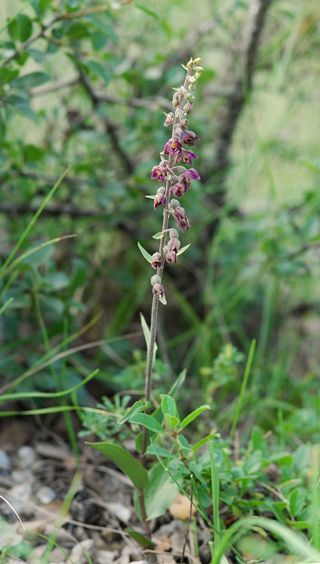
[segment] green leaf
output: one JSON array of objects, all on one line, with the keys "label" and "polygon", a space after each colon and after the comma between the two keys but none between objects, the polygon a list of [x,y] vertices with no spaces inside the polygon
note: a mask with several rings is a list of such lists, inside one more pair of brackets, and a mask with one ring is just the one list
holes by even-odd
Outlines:
[{"label": "green leaf", "polygon": [[97,17],[96,15],[90,15],[85,17],[85,19],[89,21],[102,33],[108,38],[112,40],[115,45],[119,45],[119,37],[115,31],[113,27],[106,23],[101,16]]},{"label": "green leaf", "polygon": [[138,246],[141,253],[146,260],[151,264],[152,262],[152,256],[143,248],[139,242],[138,241]]},{"label": "green leaf", "polygon": [[161,408],[164,415],[168,414],[172,416],[177,416],[177,408],[175,400],[170,396],[168,395],[162,395],[161,398],[162,399]]},{"label": "green leaf", "polygon": [[[143,315],[140,312],[140,316],[141,324],[145,340],[147,348],[147,350],[149,350],[150,344],[150,330]],[[154,364],[156,356],[157,348],[158,348],[156,343],[154,344],[153,359],[152,364]]]},{"label": "green leaf", "polygon": [[205,444],[211,440],[218,435],[215,434],[213,435],[209,435],[205,437],[199,441],[194,445],[192,450],[195,452]]},{"label": "green leaf", "polygon": [[188,425],[197,417],[204,411],[209,409],[210,411],[211,407],[208,405],[204,405],[202,406],[201,406],[188,415],[181,423],[181,429],[185,428]]},{"label": "green leaf", "polygon": [[151,406],[149,401],[146,405],[142,400],[137,400],[131,407],[127,412],[118,422],[119,425],[121,425],[127,421],[133,414],[138,413],[147,409]]},{"label": "green leaf", "polygon": [[130,454],[130,453],[120,446],[106,442],[99,442],[95,443],[86,443],[94,448],[110,459],[127,475],[138,490],[142,490],[148,486],[148,475],[147,471],[139,461]]},{"label": "green leaf", "polygon": [[164,432],[162,427],[160,423],[153,417],[149,415],[145,414],[136,414],[131,417],[130,416],[129,422],[132,423],[136,423],[140,425],[142,425],[151,431],[155,433],[162,433]]},{"label": "green leaf", "polygon": [[156,543],[154,542],[146,536],[140,533],[129,528],[126,528],[125,531],[126,532],[139,544],[144,548],[154,548],[156,547]]},{"label": "green leaf", "polygon": [[2,87],[6,84],[9,83],[16,78],[19,74],[19,70],[11,70],[3,66],[0,70],[0,87]]},{"label": "green leaf", "polygon": [[168,458],[171,454],[171,452],[164,448],[157,445],[151,444],[147,449],[147,454],[154,455],[158,456],[156,457]]},{"label": "green leaf", "polygon": [[263,452],[264,451],[265,443],[262,430],[258,427],[254,427],[253,429],[251,438],[252,442],[252,446],[254,451],[258,450]]},{"label": "green leaf", "polygon": [[173,429],[180,423],[180,419],[177,418],[177,417],[169,415],[170,414],[165,414],[165,419],[168,425],[171,429]]},{"label": "green leaf", "polygon": [[161,464],[156,464],[148,473],[149,479],[149,483],[144,492],[144,497],[148,521],[163,515],[172,504],[176,497],[179,491],[178,486],[173,481]]},{"label": "green leaf", "polygon": [[103,80],[106,85],[110,83],[112,77],[110,72],[106,67],[106,66],[100,63],[90,60],[92,61],[88,61],[88,66],[91,71],[97,76]]},{"label": "green leaf", "polygon": [[51,6],[52,0],[38,0],[38,6],[39,10],[43,15]]},{"label": "green leaf", "polygon": [[164,234],[163,232],[158,232],[152,236],[154,239],[158,240],[163,238]]},{"label": "green leaf", "polygon": [[45,155],[45,151],[42,149],[36,146],[31,144],[28,144],[23,147],[23,155],[26,162],[37,162],[42,160],[42,159]]},{"label": "green leaf", "polygon": [[20,90],[29,90],[35,87],[42,85],[50,80],[50,76],[44,72],[40,72],[36,71],[22,76],[15,80],[12,84],[13,87]]},{"label": "green leaf", "polygon": [[135,2],[134,4],[136,8],[140,9],[142,11],[148,15],[152,17],[157,20],[160,20],[160,18],[157,13],[149,9],[142,5]]},{"label": "green leaf", "polygon": [[272,510],[278,521],[282,522],[286,524],[287,522],[287,520],[283,513],[282,509],[279,504],[279,502],[272,502],[270,506]]},{"label": "green leaf", "polygon": [[297,488],[291,492],[289,499],[289,503],[290,511],[293,517],[296,517],[300,515],[302,511],[304,504],[304,496],[302,492]]},{"label": "green leaf", "polygon": [[72,41],[73,41],[89,37],[90,34],[88,25],[83,22],[77,22],[73,24],[72,24],[69,29],[66,33],[66,36]]},{"label": "green leaf", "polygon": [[16,95],[10,95],[5,98],[5,103],[17,112],[26,117],[32,120],[36,120],[36,115],[32,108],[30,106],[27,100],[23,97]]},{"label": "green leaf", "polygon": [[182,254],[189,248],[191,244],[189,244],[183,247],[178,251],[177,256],[178,256]]},{"label": "green leaf", "polygon": [[18,14],[18,16],[13,19],[8,25],[8,30],[9,34],[13,41],[19,40],[20,42],[24,42],[31,36],[32,32],[33,23],[31,19],[27,15],[23,14]]}]

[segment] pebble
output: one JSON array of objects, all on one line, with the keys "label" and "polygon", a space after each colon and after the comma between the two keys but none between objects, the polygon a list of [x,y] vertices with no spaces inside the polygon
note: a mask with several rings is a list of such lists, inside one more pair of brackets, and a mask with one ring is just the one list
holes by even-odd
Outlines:
[{"label": "pebble", "polygon": [[5,472],[9,470],[11,466],[11,462],[10,458],[6,453],[6,452],[1,449],[0,450],[0,471]]},{"label": "pebble", "polygon": [[49,503],[55,499],[56,498],[56,494],[55,493],[50,487],[46,486],[42,486],[38,491],[36,494],[37,497],[41,503],[41,504],[45,505]]},{"label": "pebble", "polygon": [[33,464],[36,458],[36,454],[34,449],[32,447],[28,446],[22,446],[17,452],[18,461],[20,468],[24,468],[23,469],[27,468]]},{"label": "pebble", "polygon": [[91,539],[86,539],[73,547],[70,556],[70,560],[78,564],[88,564],[88,559],[87,554],[89,555],[93,562],[96,561],[96,549],[94,541]]}]

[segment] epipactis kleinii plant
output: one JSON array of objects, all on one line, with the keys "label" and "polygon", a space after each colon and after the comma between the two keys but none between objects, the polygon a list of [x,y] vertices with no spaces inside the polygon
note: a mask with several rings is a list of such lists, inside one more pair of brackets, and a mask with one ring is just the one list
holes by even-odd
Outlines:
[{"label": "epipactis kleinii plant", "polygon": [[[191,227],[184,208],[180,203],[182,198],[191,187],[191,181],[200,179],[199,175],[193,166],[193,161],[198,158],[192,149],[199,139],[198,135],[189,129],[188,118],[193,109],[194,99],[193,92],[203,69],[199,65],[200,59],[191,60],[183,67],[186,71],[186,77],[183,85],[176,89],[172,100],[173,111],[167,114],[164,125],[172,130],[171,136],[160,155],[161,159],[158,165],[153,167],[151,177],[161,183],[155,196],[150,196],[154,201],[154,210],[161,206],[163,210],[162,231],[153,237],[160,239],[159,250],[151,256],[139,245],[142,254],[156,271],[151,280],[153,294],[150,331],[143,319],[143,327],[147,342],[147,361],[145,391],[145,400],[140,399],[132,405],[128,411],[118,422],[121,425],[125,423],[142,425],[143,429],[136,442],[137,449],[140,454],[140,461],[121,446],[109,442],[89,443],[97,450],[113,460],[124,473],[132,480],[137,492],[137,499],[145,537],[134,531],[128,531],[142,546],[152,547],[151,534],[147,520],[156,514],[150,509],[150,500],[153,501],[155,488],[168,490],[173,487],[168,485],[166,471],[159,465],[148,472],[145,466],[146,453],[152,434],[164,433],[162,423],[164,413],[166,423],[170,428],[169,436],[173,437],[178,446],[182,462],[185,463],[184,455],[177,438],[183,428],[210,406],[202,406],[181,422],[177,416],[174,399],[165,395],[162,399],[162,403],[153,414],[149,416],[151,390],[152,368],[155,355],[155,346],[158,308],[159,302],[166,304],[165,292],[162,282],[162,278],[165,261],[170,264],[175,264],[179,255],[189,247],[181,247],[178,229],[183,232]],[[159,500],[163,500],[160,507],[155,508],[158,516],[167,508],[168,491],[166,495],[159,494]],[[175,227],[169,227],[170,215],[176,222]]]},{"label": "epipactis kleinii plant", "polygon": [[[154,198],[154,210],[163,205],[163,218],[162,229],[159,235],[160,239],[159,251],[153,254],[150,258],[151,265],[157,272],[151,279],[153,297],[146,373],[145,396],[146,402],[150,402],[151,388],[151,379],[157,324],[158,302],[166,304],[165,291],[162,282],[162,278],[165,261],[171,264],[177,263],[177,258],[187,247],[181,248],[179,233],[174,227],[169,228],[170,215],[175,219],[177,228],[183,231],[190,229],[190,224],[184,208],[179,202],[191,187],[191,180],[199,180],[200,176],[192,165],[197,156],[189,147],[193,147],[199,139],[198,135],[189,129],[188,117],[192,113],[195,98],[193,94],[198,79],[201,75],[203,68],[199,66],[200,59],[191,60],[183,67],[186,71],[186,77],[183,85],[176,89],[172,99],[173,111],[167,114],[164,123],[165,127],[172,128],[171,137],[164,147],[159,164],[153,167],[151,177],[164,184],[159,187]],[[145,454],[147,447],[147,430],[144,428],[141,453],[141,461],[144,465]],[[145,256],[149,259],[148,253],[142,252]]]}]

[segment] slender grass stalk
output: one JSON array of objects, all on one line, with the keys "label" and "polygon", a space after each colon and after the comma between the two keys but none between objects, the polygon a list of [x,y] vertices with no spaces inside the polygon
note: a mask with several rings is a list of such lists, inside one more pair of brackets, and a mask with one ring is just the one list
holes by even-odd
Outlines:
[{"label": "slender grass stalk", "polygon": [[231,440],[233,440],[235,433],[241,410],[243,402],[251,367],[255,350],[256,340],[252,340],[250,348],[248,358],[242,383],[240,391],[239,399],[235,410],[235,414],[233,420],[230,435]]},{"label": "slender grass stalk", "polygon": [[0,274],[6,269],[11,262],[16,253],[21,246],[28,234],[31,230],[43,210],[47,204],[50,200],[62,181],[69,171],[71,165],[69,165],[62,174],[47,196],[44,199],[36,213],[34,215],[15,246],[11,252],[7,259],[2,266],[0,270]]},{"label": "slender grass stalk", "polygon": [[311,482],[310,486],[311,492],[311,499],[312,525],[311,529],[312,533],[312,544],[316,550],[320,552],[320,531],[319,508],[320,501],[319,482],[319,465],[320,461],[319,450],[319,445],[313,445],[311,451]]},{"label": "slender grass stalk", "polygon": [[214,457],[213,440],[209,440],[209,451],[211,471],[211,480],[212,494],[213,512],[214,534],[214,545],[215,549],[218,549],[220,542],[221,532],[220,527],[219,504],[219,492],[220,488],[219,477],[219,465],[216,464]]}]

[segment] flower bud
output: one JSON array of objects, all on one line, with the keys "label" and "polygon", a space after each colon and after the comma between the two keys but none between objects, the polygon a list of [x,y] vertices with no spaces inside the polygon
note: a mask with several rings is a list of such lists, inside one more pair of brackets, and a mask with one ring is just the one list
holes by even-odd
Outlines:
[{"label": "flower bud", "polygon": [[163,298],[164,296],[164,287],[159,283],[155,283],[153,286],[152,290],[153,294],[154,294],[159,298]]},{"label": "flower bud", "polygon": [[[176,140],[181,140],[184,135],[184,131],[183,130],[179,125],[175,125],[173,129],[173,139]],[[184,113],[183,111],[183,115],[184,117]]]},{"label": "flower bud", "polygon": [[190,114],[192,112],[193,108],[193,101],[188,101],[185,105],[184,107],[184,111],[186,114]]},{"label": "flower bud", "polygon": [[159,252],[157,252],[152,255],[152,260],[151,264],[153,268],[158,269],[156,268],[161,268],[162,266],[161,260],[161,256]]},{"label": "flower bud", "polygon": [[194,77],[189,77],[189,83],[191,84],[195,84],[196,82],[196,78]]},{"label": "flower bud", "polygon": [[173,106],[175,107],[179,105],[180,103],[180,94],[179,92],[175,92],[173,96],[172,103]]},{"label": "flower bud", "polygon": [[199,65],[198,64],[201,60],[201,58],[197,58],[193,61],[195,65]]},{"label": "flower bud", "polygon": [[175,252],[173,251],[169,251],[166,255],[166,260],[169,264],[173,264],[177,262],[177,256]]},{"label": "flower bud", "polygon": [[177,108],[175,111],[175,117],[179,119],[180,120],[184,118],[185,116],[184,112],[181,108]]},{"label": "flower bud", "polygon": [[187,119],[185,118],[183,119],[182,119],[180,123],[182,129],[183,128],[185,130],[187,130],[189,126],[189,123]]},{"label": "flower bud", "polygon": [[151,277],[151,284],[152,286],[157,283],[159,284],[161,283],[161,279],[159,275],[155,274],[155,275]]},{"label": "flower bud", "polygon": [[179,239],[179,233],[175,230],[177,229],[171,228],[170,227],[169,232],[170,239],[176,238]]},{"label": "flower bud", "polygon": [[186,96],[188,94],[188,90],[183,86],[181,86],[180,89],[183,95]]},{"label": "flower bud", "polygon": [[166,117],[164,124],[165,127],[169,127],[173,125],[175,120],[174,116],[172,112],[171,112],[167,114],[166,115],[165,113]]},{"label": "flower bud", "polygon": [[180,240],[178,238],[174,237],[168,241],[168,248],[169,252],[173,252],[177,254],[179,251],[181,244]]},{"label": "flower bud", "polygon": [[170,201],[170,208],[173,210],[175,210],[175,208],[180,207],[180,204],[178,200],[172,199]]},{"label": "flower bud", "polygon": [[[194,71],[200,73],[204,71],[204,69],[200,66],[194,66],[193,69]],[[200,77],[200,74],[199,75]]]}]

